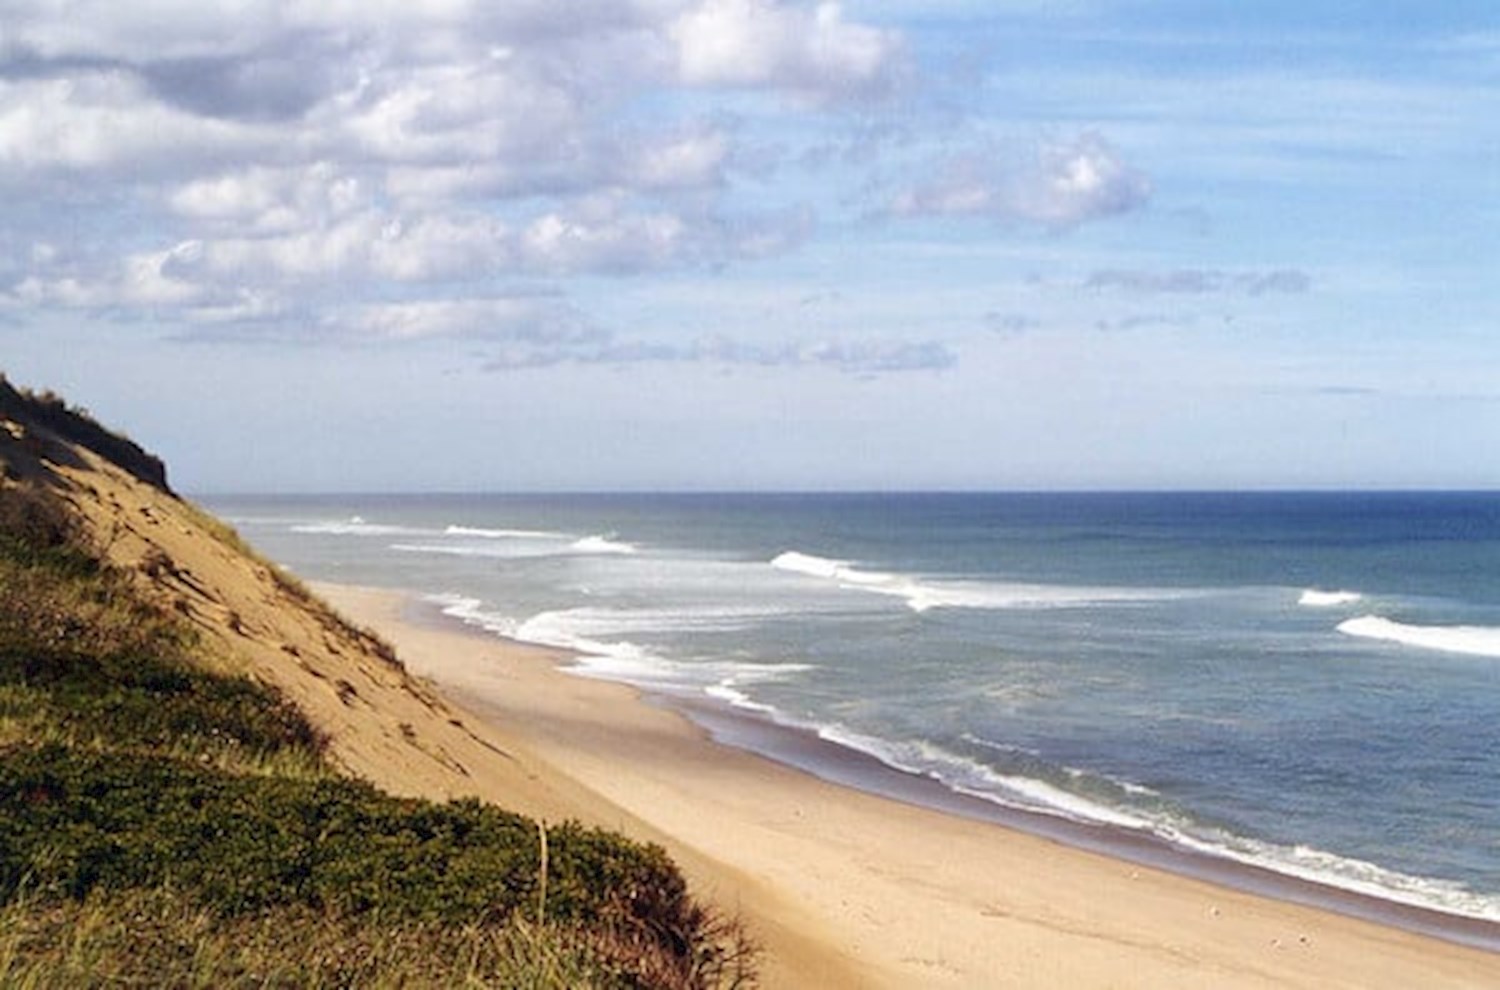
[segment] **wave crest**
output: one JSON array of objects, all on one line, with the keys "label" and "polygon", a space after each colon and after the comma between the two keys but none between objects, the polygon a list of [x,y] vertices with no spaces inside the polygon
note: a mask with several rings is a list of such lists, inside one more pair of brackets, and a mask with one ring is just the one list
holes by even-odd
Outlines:
[{"label": "wave crest", "polygon": [[913,611],[922,612],[936,608],[1011,609],[1067,608],[1166,600],[1181,597],[1188,593],[1163,589],[1074,586],[972,581],[957,579],[933,579],[858,569],[847,562],[794,551],[786,551],[774,558],[769,564],[780,570],[837,582],[843,587],[902,598]]},{"label": "wave crest", "polygon": [[1462,626],[1424,626],[1402,623],[1373,614],[1347,620],[1336,627],[1339,632],[1352,636],[1398,643],[1403,645],[1438,651],[1500,658],[1500,627]]},{"label": "wave crest", "polygon": [[298,534],[319,535],[373,536],[417,535],[429,532],[418,528],[371,523],[357,515],[344,520],[331,520],[301,523],[291,526],[291,531]]},{"label": "wave crest", "polygon": [[1355,603],[1363,600],[1363,595],[1358,592],[1346,590],[1338,590],[1332,591],[1310,588],[1302,591],[1298,601],[1300,606],[1320,608],[1335,607]]},{"label": "wave crest", "polygon": [[633,554],[638,552],[638,548],[633,544],[617,539],[614,533],[587,536],[574,541],[570,546],[570,550],[577,553],[590,554]]},{"label": "wave crest", "polygon": [[462,537],[469,537],[485,539],[531,539],[562,538],[565,534],[548,531],[519,529],[474,527],[457,525],[448,525],[444,531],[444,535]]}]

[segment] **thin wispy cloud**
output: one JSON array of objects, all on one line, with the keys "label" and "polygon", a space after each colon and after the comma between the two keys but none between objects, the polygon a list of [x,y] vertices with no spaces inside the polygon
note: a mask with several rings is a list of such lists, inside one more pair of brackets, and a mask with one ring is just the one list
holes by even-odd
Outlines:
[{"label": "thin wispy cloud", "polygon": [[999,220],[1028,221],[1054,228],[1065,228],[1143,208],[1149,199],[1152,185],[1145,173],[1125,162],[1101,135],[1088,131],[1069,140],[1044,142],[1027,162],[1008,160],[991,150],[955,156],[935,167],[936,176],[894,196],[889,211],[896,216],[981,216]]},{"label": "thin wispy cloud", "polygon": [[554,341],[519,340],[511,343],[486,362],[485,369],[492,371],[511,371],[573,365],[688,364],[725,368],[772,369],[825,369],[859,378],[891,373],[944,371],[957,364],[957,354],[939,341],[906,341],[827,339],[807,343],[747,341],[719,336],[702,337],[683,344],[659,341],[623,340],[607,335],[602,340]]},{"label": "thin wispy cloud", "polygon": [[1307,292],[1313,285],[1312,275],[1292,268],[1263,271],[1229,271],[1197,269],[1151,270],[1108,269],[1091,272],[1082,284],[1085,289],[1104,291],[1120,291],[1143,294],[1175,294],[1198,295],[1224,293],[1238,293],[1254,297],[1270,294],[1298,294]]}]

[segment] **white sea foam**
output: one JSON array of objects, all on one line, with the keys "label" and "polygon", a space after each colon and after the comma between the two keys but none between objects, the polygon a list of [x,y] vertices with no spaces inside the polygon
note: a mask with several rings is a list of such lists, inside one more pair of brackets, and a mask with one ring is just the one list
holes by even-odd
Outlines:
[{"label": "white sea foam", "polygon": [[443,535],[463,538],[438,542],[404,542],[392,544],[390,548],[400,552],[466,557],[510,559],[562,556],[624,555],[638,553],[634,545],[601,535],[576,538],[569,534],[518,530],[511,531],[491,530],[480,532],[450,526]]},{"label": "white sea foam", "polygon": [[591,638],[618,636],[638,636],[667,633],[688,632],[696,633],[741,631],[770,616],[778,614],[773,608],[762,606],[693,606],[657,608],[623,608],[604,606],[581,606],[544,614],[539,627],[554,630],[566,630],[566,634]]},{"label": "white sea foam", "polygon": [[607,642],[584,635],[568,617],[571,610],[540,613],[524,620],[487,611],[480,600],[456,595],[430,595],[427,599],[441,606],[444,614],[505,637],[588,655],[592,663],[583,664],[604,675],[616,669],[624,680],[627,673],[638,677],[659,672],[659,665],[640,647],[627,641]]},{"label": "white sea foam", "polygon": [[1075,794],[1036,778],[1004,774],[978,761],[953,753],[925,740],[895,742],[861,733],[839,724],[818,726],[816,731],[820,738],[869,755],[891,768],[935,780],[953,791],[1008,807],[1065,818],[1077,822],[1140,830],[1149,829],[1149,823],[1144,819]]},{"label": "white sea foam", "polygon": [[485,539],[567,539],[567,534],[548,531],[517,529],[503,529],[472,527],[456,525],[448,525],[444,531],[445,536],[470,537]]},{"label": "white sea foam", "polygon": [[782,553],[771,561],[771,566],[783,570],[825,578],[839,578],[851,570],[846,562],[827,559],[794,551],[788,551]]},{"label": "white sea foam", "polygon": [[1355,603],[1361,601],[1363,597],[1360,593],[1346,590],[1329,591],[1311,588],[1302,591],[1298,601],[1300,605],[1308,607],[1323,608],[1335,607]]},{"label": "white sea foam", "polygon": [[[932,778],[953,791],[1011,808],[1058,817],[1084,824],[1102,825],[1150,834],[1170,843],[1216,858],[1226,859],[1332,887],[1387,900],[1463,916],[1500,921],[1500,898],[1476,893],[1460,883],[1408,875],[1372,863],[1303,846],[1281,846],[1240,837],[1214,829],[1199,829],[1175,815],[1118,808],[1098,802],[1035,778],[1004,773],[925,741],[898,743],[866,735],[835,724],[816,728],[820,738],[868,754],[893,769]],[[1125,793],[1150,800],[1158,796],[1151,788],[1115,782]],[[1082,775],[1081,771],[1068,771],[1070,778]]]},{"label": "white sea foam", "polygon": [[704,694],[738,709],[750,711],[765,715],[775,715],[777,711],[774,707],[755,701],[749,696],[730,683],[719,683],[702,688]]},{"label": "white sea foam", "polygon": [[345,520],[333,520],[302,523],[291,526],[291,531],[299,534],[328,535],[378,536],[415,535],[431,532],[418,528],[370,523],[358,515]]},{"label": "white sea foam", "polygon": [[[707,659],[675,660],[636,639],[622,638],[621,634],[639,635],[661,627],[652,625],[649,616],[634,616],[628,611],[588,608],[578,608],[538,613],[516,626],[513,636],[517,639],[566,649],[577,654],[573,669],[580,674],[621,681],[661,690],[707,693],[746,708],[753,704],[740,687],[785,680],[813,669],[806,664],[751,662]],[[717,613],[698,617],[705,627],[722,620]],[[696,620],[690,617],[675,616],[679,629]]]},{"label": "white sea foam", "polygon": [[517,622],[512,618],[484,610],[481,600],[457,594],[426,595],[427,600],[439,605],[443,614],[456,618],[465,623],[508,638],[516,638]]},{"label": "white sea foam", "polygon": [[1210,856],[1226,859],[1326,886],[1383,900],[1471,918],[1500,922],[1500,899],[1475,892],[1459,882],[1413,876],[1352,857],[1341,856],[1306,846],[1282,846],[1219,833],[1205,836],[1194,835],[1172,827],[1157,829],[1162,837],[1176,844]]},{"label": "white sea foam", "polygon": [[1338,631],[1347,635],[1391,642],[1430,650],[1490,657],[1500,657],[1500,627],[1462,626],[1423,626],[1401,623],[1373,614],[1347,620],[1337,626]]},{"label": "white sea foam", "polygon": [[554,556],[562,552],[556,545],[498,542],[479,545],[448,543],[392,543],[389,549],[400,552],[475,558],[518,559],[524,558]]},{"label": "white sea foam", "polygon": [[1165,600],[1185,596],[1188,592],[1163,589],[1052,585],[928,578],[859,569],[846,562],[788,550],[772,560],[770,565],[780,570],[833,581],[843,587],[902,598],[913,611],[922,612],[936,608],[1017,609],[1073,608],[1109,604],[1123,604]]},{"label": "white sea foam", "polygon": [[638,552],[638,548],[633,544],[618,540],[613,533],[587,536],[572,542],[569,547],[573,552],[585,554],[634,554]]}]

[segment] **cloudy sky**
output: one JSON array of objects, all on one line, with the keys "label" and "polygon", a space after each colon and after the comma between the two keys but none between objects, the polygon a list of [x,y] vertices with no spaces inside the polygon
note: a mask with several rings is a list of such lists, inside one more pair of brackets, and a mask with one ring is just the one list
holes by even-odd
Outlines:
[{"label": "cloudy sky", "polygon": [[598,489],[1500,487],[1500,17],[1491,1],[915,0],[326,0],[317,4],[259,0],[0,0],[0,367],[17,383],[57,389],[163,454],[186,491]]}]

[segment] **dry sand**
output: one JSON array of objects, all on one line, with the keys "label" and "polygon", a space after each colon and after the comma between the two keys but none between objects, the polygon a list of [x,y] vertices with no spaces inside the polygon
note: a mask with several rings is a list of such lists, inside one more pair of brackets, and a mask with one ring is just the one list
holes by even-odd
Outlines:
[{"label": "dry sand", "polygon": [[744,916],[770,949],[767,985],[803,987],[1477,987],[1500,987],[1500,956],[1115,860],[1019,832],[860,793],[711,741],[687,719],[642,700],[632,689],[563,673],[556,654],[460,629],[410,620],[397,593],[320,586],[339,611],[391,639],[408,666],[495,733],[496,742],[533,776],[553,784],[552,803],[529,806],[524,793],[486,795],[548,817],[562,813],[663,843],[684,863],[701,891]]}]

